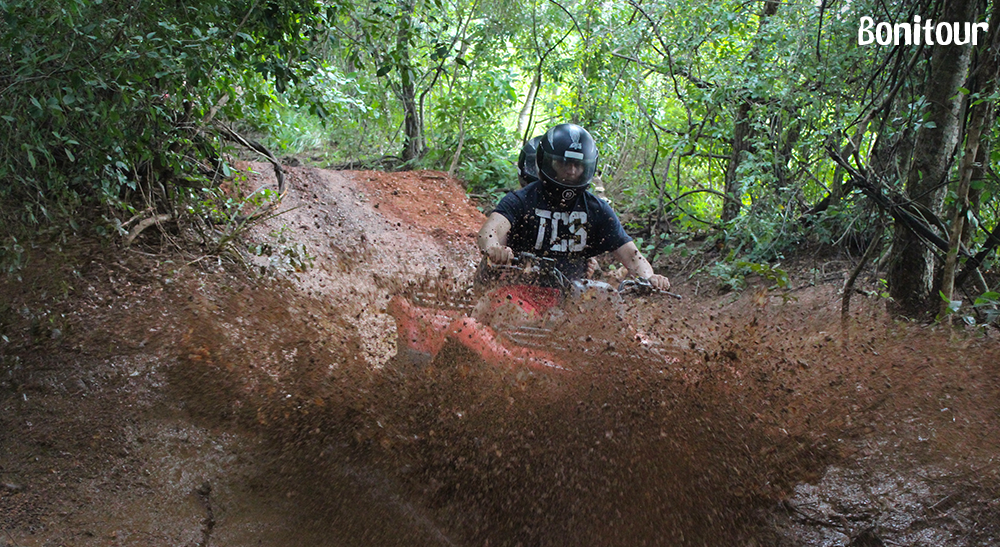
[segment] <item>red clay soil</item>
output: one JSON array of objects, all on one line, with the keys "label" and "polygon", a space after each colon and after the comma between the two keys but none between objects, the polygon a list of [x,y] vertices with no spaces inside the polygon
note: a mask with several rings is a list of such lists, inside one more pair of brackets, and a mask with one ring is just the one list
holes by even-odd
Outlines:
[{"label": "red clay soil", "polygon": [[[849,326],[840,328],[838,290],[849,263],[806,263],[787,290],[768,289],[761,279],[741,294],[721,293],[712,278],[667,270],[683,300],[637,299],[617,316],[581,317],[576,324],[615,345],[603,358],[566,349],[560,357],[578,365],[570,374],[546,374],[516,366],[490,367],[456,344],[427,365],[395,356],[395,325],[383,309],[390,296],[418,284],[461,289],[478,258],[473,236],[484,218],[466,199],[459,183],[437,172],[379,173],[287,168],[290,188],[277,215],[242,233],[246,246],[226,248],[221,257],[180,250],[173,243],[197,236],[188,223],[147,229],[129,251],[73,241],[35,246],[27,267],[0,284],[0,540],[6,545],[779,545],[995,545],[999,540],[1000,349],[992,331],[962,332],[891,321],[877,298],[857,297]],[[618,339],[619,321],[641,329],[662,343],[670,359],[658,358]],[[268,165],[251,164],[250,188],[275,184]]]},{"label": "red clay soil", "polygon": [[485,219],[482,213],[469,202],[459,181],[440,172],[430,171],[409,171],[394,173],[374,171],[355,172],[353,178],[369,191],[374,208],[383,208],[390,214],[410,225],[420,227],[432,233],[444,233],[473,238]]}]

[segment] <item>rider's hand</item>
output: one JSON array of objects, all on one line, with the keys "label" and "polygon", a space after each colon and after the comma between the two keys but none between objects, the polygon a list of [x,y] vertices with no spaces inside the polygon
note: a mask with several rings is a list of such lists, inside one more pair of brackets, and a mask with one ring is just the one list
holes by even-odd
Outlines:
[{"label": "rider's hand", "polygon": [[648,278],[651,285],[656,289],[664,291],[668,291],[671,286],[669,279],[666,277],[658,274],[654,274]]},{"label": "rider's hand", "polygon": [[593,278],[594,274],[597,270],[599,266],[598,260],[594,257],[589,258],[587,263],[586,278]]},{"label": "rider's hand", "polygon": [[487,256],[492,263],[497,264],[508,264],[513,260],[514,254],[510,247],[498,245],[494,245],[487,248],[486,251]]}]

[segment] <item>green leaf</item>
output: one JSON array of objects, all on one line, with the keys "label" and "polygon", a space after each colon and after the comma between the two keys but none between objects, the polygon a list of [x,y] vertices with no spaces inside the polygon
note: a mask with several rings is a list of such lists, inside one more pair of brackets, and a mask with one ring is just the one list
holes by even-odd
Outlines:
[{"label": "green leaf", "polygon": [[962,300],[952,300],[945,295],[943,291],[939,291],[939,295],[942,300],[947,303],[948,309],[948,313],[953,313],[957,312],[960,308],[962,304]]},{"label": "green leaf", "polygon": [[977,307],[993,305],[1000,302],[1000,293],[991,291],[992,292],[987,292],[977,298],[973,305]]}]

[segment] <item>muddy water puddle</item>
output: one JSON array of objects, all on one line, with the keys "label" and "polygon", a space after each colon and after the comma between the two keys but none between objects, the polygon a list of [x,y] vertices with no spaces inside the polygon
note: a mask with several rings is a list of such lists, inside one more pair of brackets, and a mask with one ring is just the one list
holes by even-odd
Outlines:
[{"label": "muddy water puddle", "polygon": [[[393,321],[383,312],[404,264],[419,264],[424,272],[474,266],[471,236],[480,221],[470,210],[466,226],[411,227],[387,216],[390,187],[362,211],[359,189],[340,175],[293,169],[298,179],[285,203],[291,210],[262,233],[295,225],[302,255],[316,258],[312,268],[257,280],[210,270],[204,261],[190,263],[185,272],[128,263],[82,271],[98,287],[107,267],[127,273],[131,288],[66,302],[80,319],[57,340],[24,343],[18,355],[0,355],[0,544],[28,545],[609,545],[855,545],[997,545],[999,505],[1000,351],[990,335],[960,334],[888,321],[876,302],[857,306],[851,327],[841,332],[837,287],[814,287],[786,294],[706,295],[677,279],[684,301],[638,304],[626,311],[635,327],[655,338],[674,360],[669,365],[624,343],[607,356],[562,345],[564,359],[582,368],[573,376],[486,365],[474,354],[453,344],[428,364],[394,358]],[[423,199],[408,199],[413,219],[448,220],[422,213]],[[414,185],[440,181],[414,172]]]},{"label": "muddy water puddle", "polygon": [[[259,437],[277,455],[273,467],[256,469],[264,483],[278,484],[295,503],[301,531],[327,529],[331,535],[348,523],[368,534],[382,534],[379,544],[421,536],[420,544],[491,545],[703,545],[754,537],[755,515],[791,475],[777,476],[775,460],[813,447],[774,438],[726,394],[726,384],[704,373],[704,356],[698,352],[673,358],[674,369],[655,355],[618,353],[612,362],[580,354],[585,367],[569,374],[488,365],[460,344],[450,344],[431,363],[415,363],[396,358],[375,368],[362,359],[344,360],[339,350],[296,335],[297,353],[284,370],[254,372],[252,356],[236,347],[213,347],[220,339],[205,325],[195,332],[172,380],[195,414],[208,422],[237,422]],[[392,522],[383,526],[367,518],[374,513]]]},{"label": "muddy water puddle", "polygon": [[[335,534],[339,526],[354,526],[360,538],[380,534],[379,545],[419,536],[421,544],[486,545],[935,545],[985,545],[995,527],[995,475],[961,484],[973,466],[989,461],[989,448],[965,434],[984,422],[973,410],[989,393],[967,388],[983,372],[981,356],[997,350],[980,346],[935,363],[943,339],[895,331],[850,342],[795,317],[736,309],[713,317],[708,327],[658,318],[672,328],[662,342],[671,349],[670,362],[639,351],[619,350],[611,360],[567,351],[562,357],[586,365],[570,374],[490,366],[459,344],[450,344],[430,363],[395,358],[377,366],[351,355],[351,332],[343,332],[343,343],[324,347],[321,332],[269,337],[296,341],[292,361],[255,381],[251,357],[238,348],[215,348],[196,336],[189,343],[209,349],[183,363],[193,371],[207,365],[214,373],[200,376],[196,385],[179,376],[174,379],[192,405],[208,418],[243,424],[281,461],[262,473],[266,484],[280,484],[296,514],[297,531]],[[916,410],[945,399],[962,421]],[[393,522],[386,527],[365,518],[374,512]],[[973,452],[964,460],[951,458],[967,448]]]},{"label": "muddy water puddle", "polygon": [[[897,331],[846,340],[797,318],[736,308],[695,325],[688,310],[640,320],[646,330],[659,319],[672,362],[622,347],[609,361],[568,351],[561,357],[581,364],[572,375],[488,366],[461,345],[451,344],[429,364],[394,358],[374,366],[358,337],[372,335],[348,322],[333,321],[324,302],[266,287],[219,292],[178,312],[168,343],[159,342],[159,357],[115,357],[80,387],[71,373],[11,371],[22,401],[3,399],[20,416],[59,416],[58,409],[77,409],[83,417],[5,437],[4,463],[41,456],[51,494],[63,497],[33,521],[20,511],[46,484],[4,467],[4,481],[21,482],[18,493],[2,492],[14,545],[645,545],[992,545],[997,528],[997,468],[993,465],[997,410],[993,346],[977,342],[957,350],[947,338]],[[88,473],[71,483],[77,459]]]}]

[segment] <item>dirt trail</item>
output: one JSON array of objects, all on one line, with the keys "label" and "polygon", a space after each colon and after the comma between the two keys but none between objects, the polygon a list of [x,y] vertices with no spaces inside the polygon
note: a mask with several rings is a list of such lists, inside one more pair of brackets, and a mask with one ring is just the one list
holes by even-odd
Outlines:
[{"label": "dirt trail", "polygon": [[[290,189],[280,215],[251,230],[248,262],[259,277],[212,259],[133,251],[120,254],[78,246],[36,250],[29,268],[0,286],[0,486],[0,542],[12,545],[945,545],[998,545],[999,350],[994,337],[971,337],[887,321],[876,302],[856,302],[855,322],[846,333],[839,328],[837,287],[799,281],[788,291],[749,290],[742,296],[706,294],[705,285],[673,276],[683,301],[646,301],[627,312],[630,320],[669,346],[673,364],[637,352],[594,364],[586,375],[559,376],[485,367],[464,350],[451,348],[427,367],[395,359],[394,324],[383,311],[388,296],[421,277],[454,280],[468,273],[477,259],[473,241],[482,218],[455,182],[438,173],[340,173],[289,167]],[[267,166],[253,163],[250,187],[273,184]],[[147,252],[159,236],[144,234]]]}]

